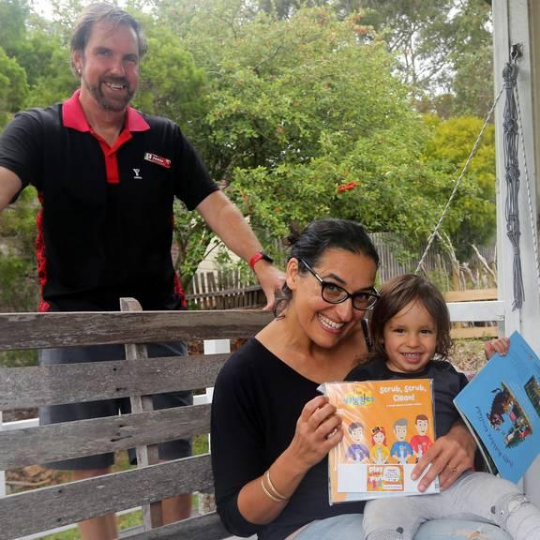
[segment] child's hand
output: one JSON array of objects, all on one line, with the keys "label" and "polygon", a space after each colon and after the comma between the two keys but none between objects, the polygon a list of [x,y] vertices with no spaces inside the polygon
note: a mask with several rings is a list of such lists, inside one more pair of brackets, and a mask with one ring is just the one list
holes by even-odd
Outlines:
[{"label": "child's hand", "polygon": [[490,341],[485,343],[485,353],[488,360],[496,353],[497,353],[503,356],[507,354],[510,344],[509,338],[503,337],[502,338],[494,339]]}]

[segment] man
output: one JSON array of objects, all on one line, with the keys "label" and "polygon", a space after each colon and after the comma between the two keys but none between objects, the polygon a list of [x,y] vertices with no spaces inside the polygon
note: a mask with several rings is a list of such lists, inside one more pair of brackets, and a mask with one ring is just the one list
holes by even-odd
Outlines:
[{"label": "man", "polygon": [[409,443],[406,441],[408,426],[408,421],[404,417],[394,421],[393,430],[396,440],[392,446],[390,453],[391,457],[395,458],[399,464],[407,464],[409,456],[413,456],[413,450]]},{"label": "man", "polygon": [[[176,124],[166,119],[143,115],[128,106],[139,84],[139,63],[147,49],[138,22],[122,10],[106,4],[94,4],[84,10],[73,33],[71,45],[72,68],[81,81],[80,89],[64,104],[20,113],[0,136],[0,210],[4,209],[29,183],[36,187],[42,207],[38,216],[37,256],[41,293],[40,311],[88,311],[119,310],[119,297],[130,296],[137,298],[146,310],[183,309],[186,302],[170,256],[174,197],[183,200],[189,210],[196,209],[212,229],[232,251],[251,264],[267,297],[267,309],[274,304],[274,292],[284,284],[283,274],[274,267],[241,214],[210,178],[203,164]],[[51,423],[116,414],[125,404],[103,402],[95,404],[75,404],[52,407],[41,411],[42,422]],[[85,361],[117,359],[122,350],[105,347],[42,351],[40,361],[45,364]],[[114,457],[105,455],[56,464],[57,468],[73,469],[76,480],[108,473]],[[83,538],[105,540],[117,538],[115,515],[85,521],[78,525]],[[164,519],[166,523],[189,516],[190,495],[164,501]],[[189,441],[175,441],[160,448],[160,458],[171,459],[190,454]],[[156,409],[190,403],[190,395],[154,397]],[[152,357],[182,353],[183,343],[170,343],[151,351]]]},{"label": "man", "polygon": [[426,452],[433,443],[428,434],[429,421],[426,415],[421,414],[416,416],[415,421],[415,426],[417,434],[412,437],[410,444],[418,461]]},{"label": "man", "polygon": [[349,427],[348,430],[354,443],[348,447],[346,454],[346,459],[358,462],[367,462],[369,459],[369,450],[365,444],[364,431],[364,427],[362,423],[358,422],[352,422]]}]

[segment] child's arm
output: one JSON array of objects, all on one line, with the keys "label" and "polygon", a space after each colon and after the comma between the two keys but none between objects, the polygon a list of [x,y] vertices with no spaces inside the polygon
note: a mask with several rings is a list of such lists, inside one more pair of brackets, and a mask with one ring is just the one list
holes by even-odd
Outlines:
[{"label": "child's arm", "polygon": [[510,344],[509,338],[503,337],[502,338],[494,339],[490,341],[485,343],[485,355],[488,360],[496,353],[497,353],[503,356],[507,354]]}]

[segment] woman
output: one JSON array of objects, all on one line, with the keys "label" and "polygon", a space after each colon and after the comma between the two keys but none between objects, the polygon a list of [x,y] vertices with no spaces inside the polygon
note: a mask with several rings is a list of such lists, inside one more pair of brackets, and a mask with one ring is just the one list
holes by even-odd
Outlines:
[{"label": "woman", "polygon": [[[344,380],[347,374],[368,356],[362,320],[379,298],[374,286],[378,260],[377,252],[360,224],[344,220],[325,219],[312,222],[298,238],[293,239],[286,271],[286,305],[278,317],[262,330],[227,361],[216,382],[212,412],[212,455],[218,511],[227,529],[234,534],[246,536],[256,533],[263,540],[327,540],[362,539],[362,503],[328,504],[328,473],[327,454],[343,437],[341,421],[326,398],[316,391],[321,382]],[[448,465],[451,456],[464,469],[472,466],[475,446],[465,427],[458,422],[445,438],[441,436],[414,468],[418,477],[430,462],[432,466],[421,481],[420,488],[425,489],[438,473],[442,487],[450,485],[458,476]]]}]

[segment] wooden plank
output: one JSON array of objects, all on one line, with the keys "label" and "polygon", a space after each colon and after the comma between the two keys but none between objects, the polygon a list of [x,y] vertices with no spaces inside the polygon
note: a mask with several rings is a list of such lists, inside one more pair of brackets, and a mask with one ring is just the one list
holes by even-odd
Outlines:
[{"label": "wooden plank", "polygon": [[0,470],[45,463],[121,450],[149,444],[189,437],[196,434],[205,434],[209,432],[210,422],[210,404],[205,404],[111,417],[94,419],[0,432]]},{"label": "wooden plank", "polygon": [[447,303],[452,323],[453,322],[470,322],[493,321],[500,321],[504,320],[504,301],[480,301],[478,302],[467,302]]},{"label": "wooden plank", "polygon": [[230,538],[230,533],[224,528],[219,517],[214,511],[207,514],[195,517],[147,532],[137,534],[125,537],[131,540],[221,540]]},{"label": "wooden plank", "polygon": [[468,327],[464,328],[453,328],[451,331],[451,335],[452,339],[471,339],[492,338],[498,336],[498,331],[497,327]]},{"label": "wooden plank", "polygon": [[206,454],[151,466],[90,479],[40,489],[0,498],[0,540],[8,540],[73,523],[93,517],[153,502],[184,493],[195,491],[210,491],[214,488],[210,464],[210,455]]},{"label": "wooden plank", "polygon": [[489,289],[474,289],[462,291],[449,291],[444,293],[444,297],[447,302],[469,302],[487,300],[498,300],[498,288],[491,288]]},{"label": "wooden plank", "polygon": [[135,361],[122,360],[116,361],[19,368],[0,368],[0,410],[98,400],[125,397],[135,394],[144,395],[211,387],[228,354],[215,355],[199,355],[191,357],[169,357]]},{"label": "wooden plank", "polygon": [[218,309],[219,307],[216,302],[216,300],[214,294],[220,291],[217,291],[217,289],[215,281],[215,277],[213,272],[209,272],[208,274],[207,272],[207,278],[209,293],[210,293],[209,298],[210,305],[212,309]]},{"label": "wooden plank", "polygon": [[[142,513],[144,530],[151,530],[159,527],[163,525],[162,504],[160,500],[156,502],[142,505]],[[136,447],[137,465],[140,468],[159,463],[159,453],[158,446],[155,441],[151,441],[152,444],[139,443]],[[153,399],[151,395],[132,394],[130,397],[131,409],[134,413],[153,412]],[[125,344],[125,354],[126,360],[137,362],[149,359],[146,344]],[[138,312],[142,311],[142,306],[138,301],[132,298],[120,298],[120,307],[122,312]]]},{"label": "wooden plank", "polygon": [[234,310],[222,311],[162,311],[131,313],[114,312],[28,313],[0,314],[0,351],[7,350],[28,349],[116,343],[146,343],[164,341],[170,341],[172,336],[177,340],[208,339],[221,339],[251,336],[272,320],[271,313],[259,311]]}]

